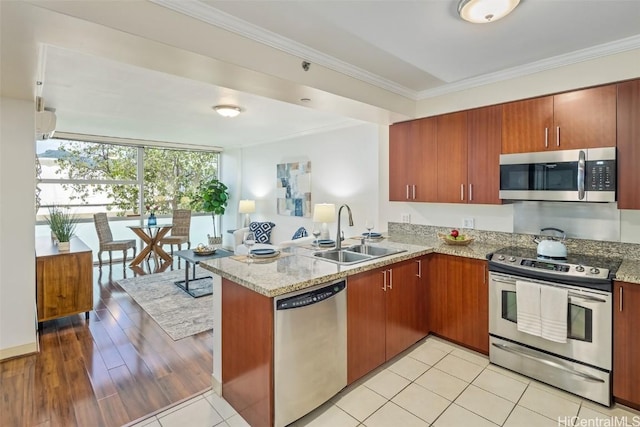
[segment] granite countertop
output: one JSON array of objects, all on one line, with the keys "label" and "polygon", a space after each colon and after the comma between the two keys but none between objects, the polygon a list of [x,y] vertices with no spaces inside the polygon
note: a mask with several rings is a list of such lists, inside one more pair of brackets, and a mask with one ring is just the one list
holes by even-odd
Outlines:
[{"label": "granite countertop", "polygon": [[[345,278],[345,277],[431,253],[436,253],[485,260],[487,255],[505,246],[505,242],[495,241],[484,242],[478,239],[467,246],[448,245],[435,236],[415,235],[395,235],[375,245],[404,250],[404,252],[352,265],[340,265],[318,259],[312,255],[317,249],[306,246],[293,247],[283,250],[283,255],[273,260],[263,260],[251,263],[242,262],[231,257],[208,260],[200,262],[201,267],[266,296],[272,297]],[[640,261],[624,258],[616,276],[616,280],[640,284]],[[344,247],[359,243],[358,239],[350,239],[343,242]]]}]

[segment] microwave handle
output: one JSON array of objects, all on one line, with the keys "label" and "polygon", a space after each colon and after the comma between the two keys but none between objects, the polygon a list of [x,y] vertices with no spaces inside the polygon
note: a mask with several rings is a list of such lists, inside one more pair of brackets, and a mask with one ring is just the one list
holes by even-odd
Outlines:
[{"label": "microwave handle", "polygon": [[580,150],[579,154],[578,167],[577,177],[578,195],[578,200],[583,200],[585,196],[585,151]]}]

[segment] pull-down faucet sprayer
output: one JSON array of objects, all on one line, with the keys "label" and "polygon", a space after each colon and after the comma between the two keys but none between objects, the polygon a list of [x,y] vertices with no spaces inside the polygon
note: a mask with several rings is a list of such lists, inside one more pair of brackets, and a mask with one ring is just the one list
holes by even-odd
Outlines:
[{"label": "pull-down faucet sprayer", "polygon": [[352,214],[350,207],[346,204],[342,204],[344,205],[341,205],[338,211],[337,220],[337,226],[336,245],[336,249],[339,250],[341,249],[341,238],[342,240],[341,231],[341,212],[344,207],[346,207],[348,211],[349,226],[353,226],[354,225],[353,221]]}]

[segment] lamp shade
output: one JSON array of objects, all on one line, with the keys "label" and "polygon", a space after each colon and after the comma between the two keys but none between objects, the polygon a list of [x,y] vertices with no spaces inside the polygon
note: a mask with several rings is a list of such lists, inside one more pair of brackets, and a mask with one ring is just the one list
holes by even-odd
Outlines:
[{"label": "lamp shade", "polygon": [[239,205],[239,213],[251,213],[255,212],[255,200],[240,200]]},{"label": "lamp shade", "polygon": [[519,4],[520,0],[460,0],[458,7],[458,12],[464,20],[474,23],[489,23],[501,19],[512,11]]},{"label": "lamp shade", "polygon": [[325,223],[335,222],[336,215],[335,212],[335,204],[321,203],[323,204],[315,204],[314,209],[313,220],[314,222]]}]

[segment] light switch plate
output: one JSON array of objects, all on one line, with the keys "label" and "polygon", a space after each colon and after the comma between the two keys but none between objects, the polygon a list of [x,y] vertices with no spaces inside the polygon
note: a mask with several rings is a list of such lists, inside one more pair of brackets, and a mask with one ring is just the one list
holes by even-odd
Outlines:
[{"label": "light switch plate", "polygon": [[462,227],[465,228],[472,229],[475,227],[475,223],[474,218],[464,218],[463,221]]},{"label": "light switch plate", "polygon": [[401,222],[404,223],[411,223],[411,215],[407,213],[403,213],[402,215],[401,213]]}]

